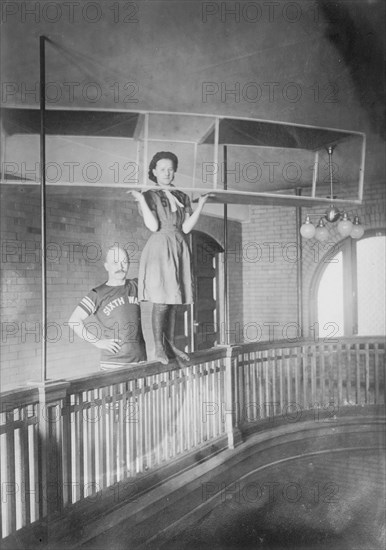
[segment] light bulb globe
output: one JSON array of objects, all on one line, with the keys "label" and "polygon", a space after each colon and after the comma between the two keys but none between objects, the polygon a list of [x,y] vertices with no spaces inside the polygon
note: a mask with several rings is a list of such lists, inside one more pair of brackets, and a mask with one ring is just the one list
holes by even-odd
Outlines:
[{"label": "light bulb globe", "polygon": [[305,223],[301,226],[300,231],[301,234],[303,238],[307,239],[311,239],[315,234],[315,229],[314,225],[310,222],[310,219],[307,215]]},{"label": "light bulb globe", "polygon": [[351,231],[350,236],[355,239],[359,239],[363,236],[364,232],[364,228],[360,223],[359,218],[357,215],[354,219],[353,226]]},{"label": "light bulb globe", "polygon": [[323,242],[327,240],[329,236],[329,233],[326,227],[318,225],[320,226],[316,227],[315,233],[315,237],[318,241]]},{"label": "light bulb globe", "polygon": [[348,219],[342,219],[338,224],[337,229],[339,233],[342,237],[346,237],[350,235],[352,231],[353,227],[353,226],[352,222]]}]

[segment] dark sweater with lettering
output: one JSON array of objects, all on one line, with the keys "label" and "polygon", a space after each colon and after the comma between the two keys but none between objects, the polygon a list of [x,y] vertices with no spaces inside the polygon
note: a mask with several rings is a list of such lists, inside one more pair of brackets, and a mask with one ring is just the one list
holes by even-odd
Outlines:
[{"label": "dark sweater with lettering", "polygon": [[122,286],[109,286],[105,283],[91,290],[81,301],[78,305],[89,315],[93,315],[96,321],[94,324],[95,330],[93,331],[92,326],[88,325],[90,330],[96,333],[98,338],[107,339],[113,338],[120,341],[121,347],[117,353],[113,354],[106,350],[101,351],[101,364],[105,364],[121,366],[122,364],[142,361],[146,359],[145,345],[142,333],[141,325],[140,306],[138,300],[138,284],[137,279],[127,279]]}]

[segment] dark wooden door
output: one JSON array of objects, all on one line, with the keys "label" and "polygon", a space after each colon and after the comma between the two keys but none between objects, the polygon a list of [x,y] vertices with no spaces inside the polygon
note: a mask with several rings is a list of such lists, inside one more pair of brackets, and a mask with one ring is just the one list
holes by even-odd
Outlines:
[{"label": "dark wooden door", "polygon": [[191,306],[187,306],[178,308],[176,324],[176,343],[180,349],[187,351],[195,351],[209,349],[219,342],[219,306],[218,301],[219,297],[218,286],[219,253],[223,252],[223,248],[211,237],[199,231],[192,231],[190,241],[191,246],[195,292],[195,303]]},{"label": "dark wooden door", "polygon": [[192,234],[192,251],[194,270],[195,292],[195,302],[193,306],[192,322],[194,347],[195,351],[200,350],[212,348],[219,341],[218,328],[219,324],[218,305],[218,273],[219,253],[223,251],[222,247],[211,237],[195,230]]}]

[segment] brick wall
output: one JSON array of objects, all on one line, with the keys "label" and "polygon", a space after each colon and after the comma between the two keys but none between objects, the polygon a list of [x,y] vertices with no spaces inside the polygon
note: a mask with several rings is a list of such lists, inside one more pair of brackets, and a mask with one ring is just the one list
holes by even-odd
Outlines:
[{"label": "brick wall", "polygon": [[[145,229],[135,203],[121,190],[115,190],[109,195],[101,190],[73,189],[68,193],[49,187],[47,194],[47,261],[48,341],[47,362],[49,379],[86,374],[98,369],[99,350],[82,341],[72,333],[66,323],[77,302],[94,286],[106,280],[102,256],[106,248],[116,242],[127,247],[131,261],[129,277],[137,277],[140,254],[150,233]],[[41,346],[42,329],[41,324],[40,203],[38,186],[3,185],[1,190],[2,200],[2,219],[1,224],[2,252],[1,265],[2,289],[1,293],[2,321],[1,371],[2,390],[19,385],[24,385],[27,380],[40,380]],[[221,243],[222,237],[222,220],[204,216],[197,227],[200,231],[207,232]],[[242,316],[242,285],[237,285],[231,293],[232,312],[236,316]],[[241,225],[231,221],[232,239],[241,240]],[[144,308],[143,320],[145,337],[150,333],[149,310]],[[241,281],[240,265],[235,265],[236,274],[231,280]]]},{"label": "brick wall", "polygon": [[296,213],[295,208],[258,206],[252,206],[250,222],[243,224],[243,232],[242,249],[240,255],[243,267],[244,305],[244,327],[242,336],[244,341],[267,340],[271,338],[280,339],[287,330],[290,337],[294,331],[288,323],[297,322],[296,247]]}]

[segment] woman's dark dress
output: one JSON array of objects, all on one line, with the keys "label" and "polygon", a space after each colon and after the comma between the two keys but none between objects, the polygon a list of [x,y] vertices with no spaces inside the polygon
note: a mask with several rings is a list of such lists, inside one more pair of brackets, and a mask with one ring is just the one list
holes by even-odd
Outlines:
[{"label": "woman's dark dress", "polygon": [[189,196],[182,192],[169,189],[184,207],[177,206],[177,211],[173,213],[166,194],[161,190],[150,190],[144,193],[146,201],[149,207],[159,220],[159,228],[157,232],[152,233],[143,250],[140,261],[138,281],[139,285],[138,296],[139,300],[163,304],[189,304],[193,302],[193,289],[191,269],[191,256],[189,247],[182,229],[186,213],[192,213]]}]

